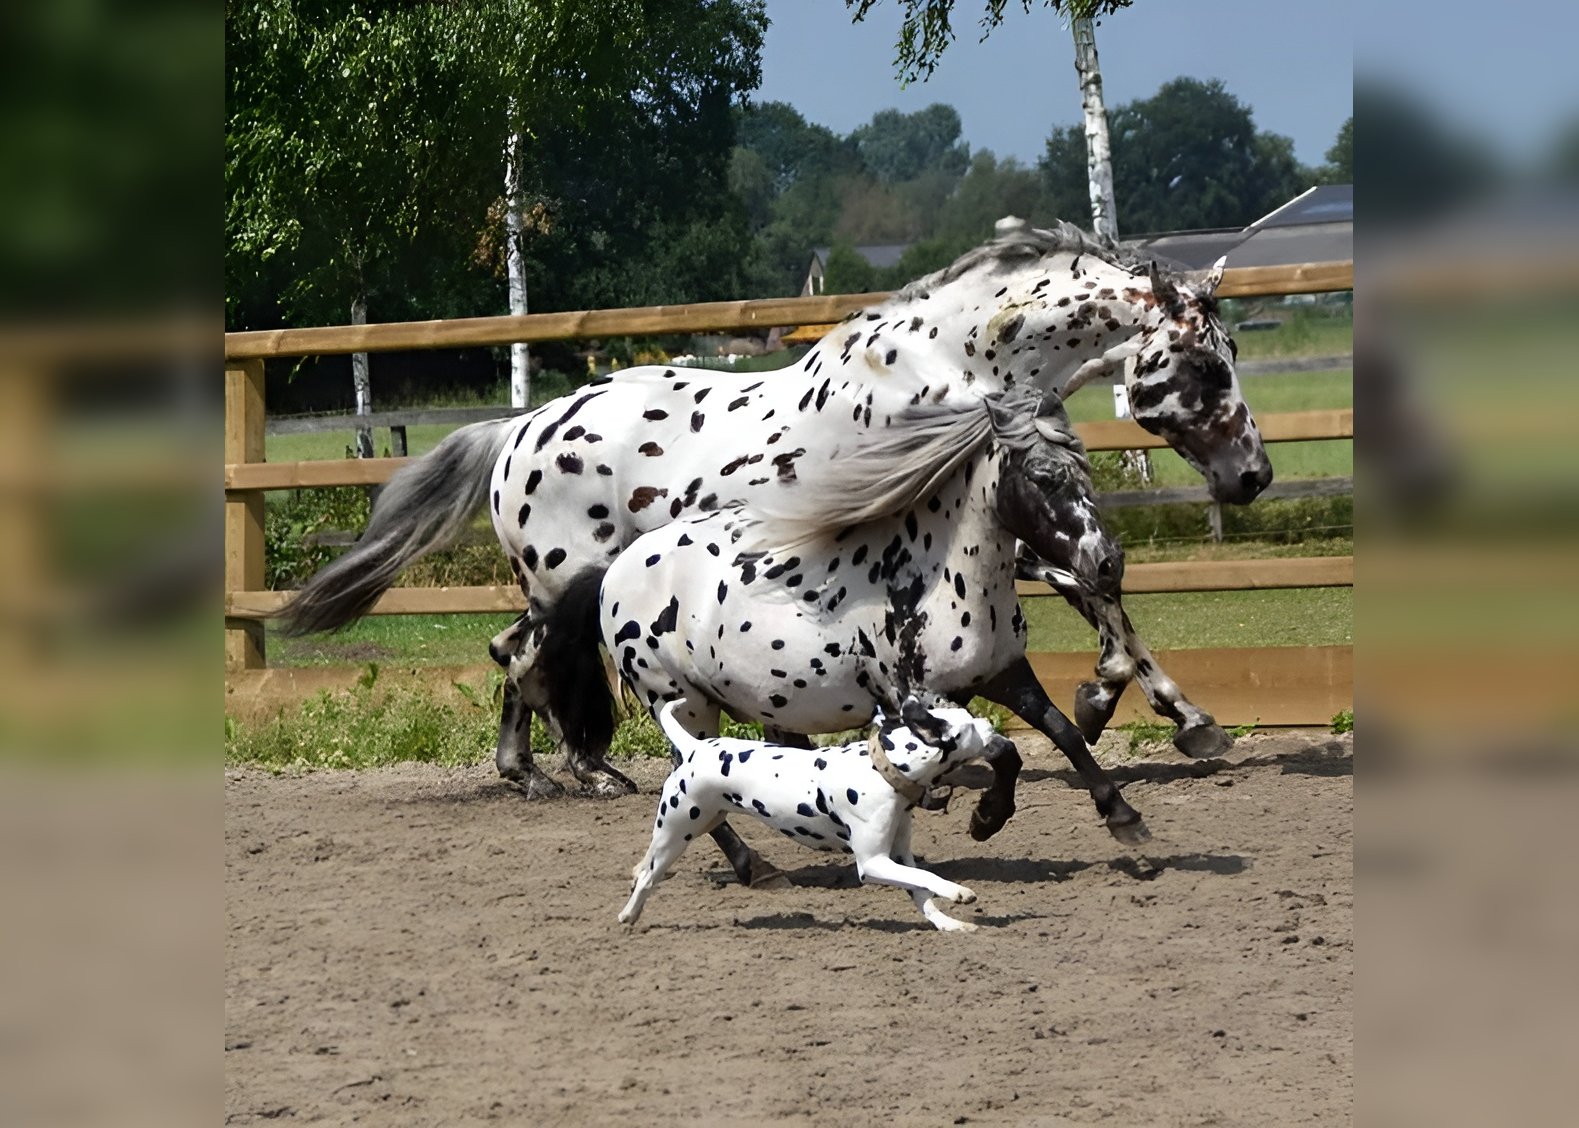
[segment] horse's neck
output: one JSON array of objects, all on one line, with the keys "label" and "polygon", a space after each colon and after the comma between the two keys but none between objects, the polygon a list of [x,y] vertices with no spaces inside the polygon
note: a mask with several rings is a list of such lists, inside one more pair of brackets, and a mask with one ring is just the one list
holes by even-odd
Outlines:
[{"label": "horse's neck", "polygon": [[[917,512],[929,515],[928,527],[943,550],[943,564],[949,571],[977,575],[999,571],[1013,575],[1016,538],[1001,525],[996,510],[997,488],[1002,458],[995,442],[990,444],[957,470],[938,492],[941,503],[938,514],[930,514],[924,500]],[[954,509],[956,499],[962,503]]]}]

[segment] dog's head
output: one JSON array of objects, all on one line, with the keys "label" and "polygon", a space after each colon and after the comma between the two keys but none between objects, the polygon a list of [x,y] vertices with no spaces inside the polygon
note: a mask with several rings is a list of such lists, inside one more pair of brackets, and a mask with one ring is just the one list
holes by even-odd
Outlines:
[{"label": "dog's head", "polygon": [[944,771],[965,761],[987,754],[992,745],[1005,739],[994,732],[991,722],[972,716],[967,710],[954,706],[928,708],[916,696],[908,696],[902,704],[897,718],[878,713],[879,740],[897,769],[918,782],[928,783]]}]

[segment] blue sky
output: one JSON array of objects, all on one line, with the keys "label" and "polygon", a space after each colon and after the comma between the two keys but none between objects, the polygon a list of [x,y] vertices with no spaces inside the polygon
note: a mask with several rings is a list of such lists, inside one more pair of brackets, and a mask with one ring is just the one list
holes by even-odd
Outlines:
[{"label": "blue sky", "polygon": [[[973,146],[1034,163],[1052,126],[1078,124],[1081,114],[1069,32],[1050,11],[1035,9],[1027,15],[1011,0],[1005,22],[981,45],[977,24],[984,0],[957,0],[956,39],[931,80],[901,90],[892,63],[900,16],[894,0],[881,4],[861,25],[852,25],[842,0],[768,0],[769,27],[764,52],[764,78],[757,99],[789,102],[811,120],[844,134],[889,106],[910,112],[939,101],[951,104],[962,114],[964,138]],[[1342,122],[1352,113],[1354,7],[1350,0],[1333,0],[1318,6],[1257,0],[1145,0],[1104,20],[1096,33],[1108,105],[1152,95],[1163,82],[1180,75],[1223,79],[1229,91],[1252,107],[1258,128],[1291,136],[1300,160],[1319,164]]]}]

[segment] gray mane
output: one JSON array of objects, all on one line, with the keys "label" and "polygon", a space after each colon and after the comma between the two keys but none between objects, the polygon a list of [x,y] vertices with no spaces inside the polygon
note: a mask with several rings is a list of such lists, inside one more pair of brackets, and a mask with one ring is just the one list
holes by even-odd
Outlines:
[{"label": "gray mane", "polygon": [[1133,274],[1144,275],[1152,258],[1141,256],[1132,248],[1097,237],[1061,219],[1051,228],[1022,228],[1011,231],[967,252],[943,269],[909,283],[894,295],[898,301],[915,300],[978,269],[984,269],[991,273],[1019,267],[1058,253],[1089,255]]}]

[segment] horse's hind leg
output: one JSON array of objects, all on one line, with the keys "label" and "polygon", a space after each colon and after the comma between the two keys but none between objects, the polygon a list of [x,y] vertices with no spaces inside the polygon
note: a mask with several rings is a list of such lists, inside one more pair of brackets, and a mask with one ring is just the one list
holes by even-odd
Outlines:
[{"label": "horse's hind leg", "polygon": [[528,643],[529,616],[523,614],[512,626],[491,641],[489,651],[492,658],[506,670],[500,730],[496,753],[496,767],[500,776],[521,786],[528,798],[555,797],[563,794],[563,787],[539,769],[534,763],[531,746],[531,724],[534,711],[524,698],[515,666],[521,648]]}]

